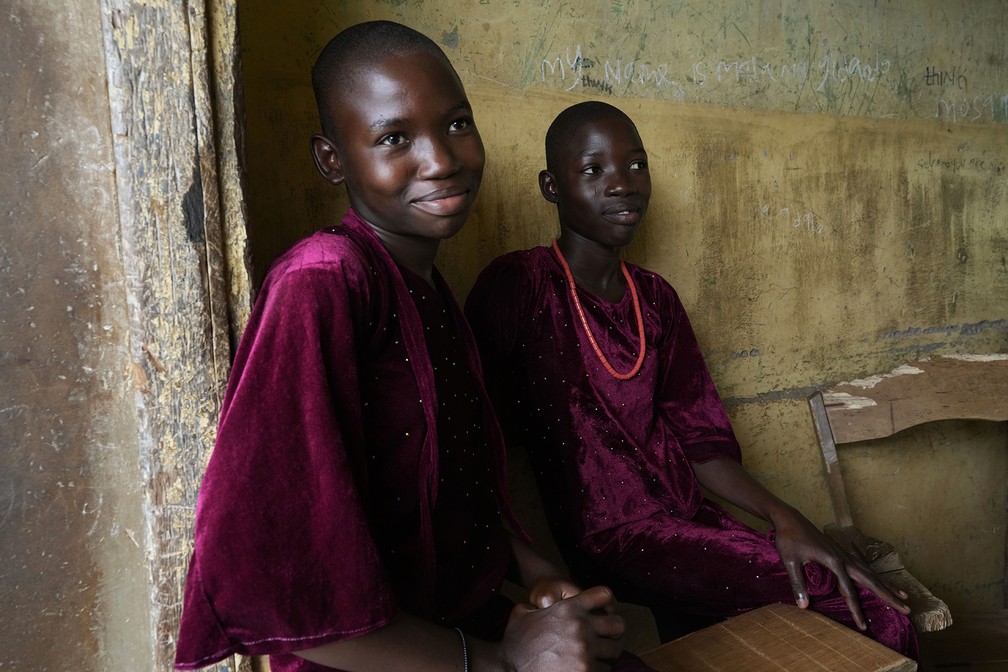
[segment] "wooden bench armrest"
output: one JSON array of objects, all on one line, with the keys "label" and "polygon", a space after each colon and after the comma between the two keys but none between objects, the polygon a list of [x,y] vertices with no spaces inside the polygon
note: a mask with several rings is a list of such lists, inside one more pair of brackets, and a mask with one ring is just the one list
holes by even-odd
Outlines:
[{"label": "wooden bench armrest", "polygon": [[910,618],[919,632],[929,632],[941,630],[952,625],[952,616],[948,607],[943,601],[935,596],[917,579],[906,570],[899,555],[889,543],[868,536],[854,526],[841,526],[834,524],[824,526],[824,533],[843,549],[860,557],[893,588],[906,591],[911,609]]},{"label": "wooden bench armrest", "polygon": [[854,553],[864,560],[878,572],[904,568],[903,565],[892,545],[886,542],[867,535],[854,526],[841,526],[834,524],[829,524],[824,527],[824,532],[828,536],[844,550]]}]

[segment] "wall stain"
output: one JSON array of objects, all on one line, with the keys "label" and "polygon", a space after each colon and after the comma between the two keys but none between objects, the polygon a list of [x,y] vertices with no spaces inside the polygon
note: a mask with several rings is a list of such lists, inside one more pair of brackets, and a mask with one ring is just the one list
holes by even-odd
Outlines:
[{"label": "wall stain", "polygon": [[194,157],[193,179],[181,202],[182,215],[188,238],[191,243],[200,244],[205,243],[205,221],[204,198],[199,157]]}]

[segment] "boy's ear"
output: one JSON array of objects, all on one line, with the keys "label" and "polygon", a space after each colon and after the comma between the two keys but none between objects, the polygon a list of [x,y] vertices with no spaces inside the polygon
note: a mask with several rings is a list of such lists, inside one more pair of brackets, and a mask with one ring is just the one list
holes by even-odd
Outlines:
[{"label": "boy's ear", "polygon": [[344,175],[335,142],[319,134],[314,134],[310,140],[310,150],[316,166],[319,171],[326,180],[336,185],[343,183]]},{"label": "boy's ear", "polygon": [[559,199],[555,177],[548,170],[542,170],[539,174],[539,185],[541,193],[546,200],[552,203],[557,203]]}]

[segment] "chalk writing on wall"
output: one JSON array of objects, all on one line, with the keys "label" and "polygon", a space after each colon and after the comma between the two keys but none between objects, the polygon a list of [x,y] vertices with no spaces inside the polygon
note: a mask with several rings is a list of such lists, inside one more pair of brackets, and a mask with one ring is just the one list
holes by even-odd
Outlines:
[{"label": "chalk writing on wall", "polygon": [[941,70],[927,66],[925,71],[924,80],[924,85],[929,86],[952,87],[963,90],[967,89],[968,84],[968,80],[964,72],[957,67],[954,67],[950,70]]},{"label": "chalk writing on wall", "polygon": [[604,60],[584,57],[581,45],[576,45],[572,51],[567,48],[563,54],[542,61],[540,70],[541,82],[559,84],[569,91],[579,87],[594,88],[613,95],[617,87],[632,86],[660,88],[674,83],[668,78],[668,64],[663,63],[655,65],[645,60],[617,58]]},{"label": "chalk writing on wall", "polygon": [[942,334],[949,337],[956,335],[960,337],[975,336],[991,330],[1004,331],[1008,330],[1008,320],[1000,319],[996,320],[984,320],[975,323],[953,324],[925,327],[910,326],[904,329],[885,332],[878,337],[882,340],[901,339]]},{"label": "chalk writing on wall", "polygon": [[[818,97],[820,111],[844,113],[868,113],[873,111],[878,86],[896,92],[912,88],[904,81],[892,81],[893,61],[879,53],[867,57],[832,51],[813,61],[772,62],[755,55],[740,59],[718,58],[695,61],[682,81],[701,90],[714,85],[766,89],[778,87],[781,93],[795,95],[794,107],[800,107],[802,97]],[[602,58],[585,55],[581,44],[540,61],[540,82],[570,91],[580,88],[597,90],[609,95],[648,91],[661,96],[674,91],[677,98],[684,98],[680,81],[671,75],[669,63],[619,56]],[[928,64],[918,80],[926,87],[942,92],[951,91],[951,95],[939,95],[934,102],[934,118],[958,123],[1008,122],[1008,94],[954,95],[968,92],[969,80],[965,71],[957,67],[945,69]],[[698,102],[704,102],[703,96],[696,96]]]},{"label": "chalk writing on wall", "polygon": [[764,203],[759,209],[759,217],[770,223],[778,223],[806,233],[813,236],[819,236],[823,234],[824,228],[821,222],[814,212],[798,207],[779,207]]},{"label": "chalk writing on wall", "polygon": [[[922,157],[917,160],[916,165],[920,169],[931,172],[936,170],[941,171],[958,172],[962,170],[972,170],[982,172],[989,172],[995,175],[1003,175],[1008,167],[1008,162],[1004,159],[996,157],[988,158],[981,156],[975,156],[959,155],[950,157],[939,155],[929,151],[926,157]],[[965,152],[968,147],[960,147],[960,152]]]},{"label": "chalk writing on wall", "polygon": [[[678,3],[629,3],[613,0],[591,10],[576,3],[544,3],[538,15],[544,27],[518,60],[521,86],[538,85],[565,91],[584,90],[587,95],[676,100],[681,103],[899,119],[912,118],[959,124],[1008,123],[1008,92],[1003,88],[1008,61],[1003,55],[1001,30],[1006,10],[989,1],[964,6],[960,13],[879,12],[867,17],[858,6],[821,8],[754,17],[733,5],[682,6]],[[518,29],[508,43],[517,43],[528,34]],[[621,25],[613,31],[613,18]]]},{"label": "chalk writing on wall", "polygon": [[884,77],[892,68],[892,62],[876,53],[873,58],[864,59],[855,55],[839,53],[828,53],[813,63],[808,62],[774,63],[766,61],[755,55],[742,60],[716,59],[710,61],[702,60],[694,63],[690,81],[698,86],[705,86],[711,81],[723,82],[727,81],[755,83],[789,83],[804,84],[810,82],[815,85],[815,91],[823,92],[831,82],[843,83],[850,81],[874,83]]},{"label": "chalk writing on wall", "polygon": [[953,122],[973,123],[1000,122],[1008,121],[1008,94],[989,94],[983,95],[960,97],[941,98],[935,102],[935,118]]}]

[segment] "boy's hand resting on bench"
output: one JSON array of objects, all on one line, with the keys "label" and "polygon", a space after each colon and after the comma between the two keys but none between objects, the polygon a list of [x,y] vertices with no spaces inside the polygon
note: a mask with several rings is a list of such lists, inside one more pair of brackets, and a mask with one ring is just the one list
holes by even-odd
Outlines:
[{"label": "boy's hand resting on bench", "polygon": [[809,562],[816,562],[832,572],[837,578],[838,590],[844,598],[856,624],[862,630],[866,630],[867,626],[854,583],[859,584],[872,591],[901,613],[907,614],[911,611],[905,601],[908,596],[904,591],[891,588],[883,579],[862,560],[853,554],[847,553],[820,531],[806,518],[795,510],[785,508],[783,513],[778,513],[773,521],[776,532],[775,544],[787,571],[798,606],[804,608],[809,607],[809,597],[805,581],[804,565]]}]

